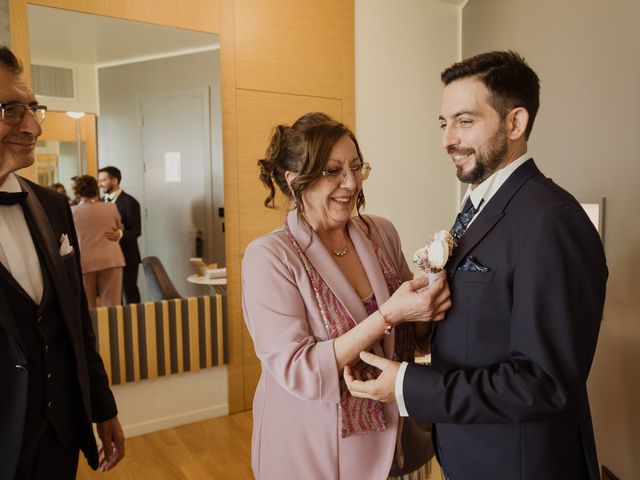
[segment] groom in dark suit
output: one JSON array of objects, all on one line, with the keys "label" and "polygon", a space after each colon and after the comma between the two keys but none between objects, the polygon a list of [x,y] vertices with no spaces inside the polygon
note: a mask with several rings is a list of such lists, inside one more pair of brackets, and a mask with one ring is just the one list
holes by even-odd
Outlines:
[{"label": "groom in dark suit", "polygon": [[[102,362],[97,352],[82,282],[78,245],[68,202],[62,195],[17,176],[15,171],[33,165],[35,143],[42,131],[40,125],[46,115],[46,107],[39,105],[23,76],[20,63],[9,49],[0,46],[0,453],[0,480],[49,479],[71,480],[75,478],[79,453],[82,449],[91,467],[105,471],[115,466],[124,454],[124,437],[117,416],[116,406]],[[102,442],[101,454],[97,449],[91,423],[95,423]]]},{"label": "groom in dark suit", "polygon": [[123,304],[140,303],[141,299],[137,282],[139,266],[141,259],[137,238],[141,236],[141,211],[139,203],[135,198],[122,190],[120,186],[122,178],[121,171],[117,168],[110,165],[99,170],[98,183],[105,193],[104,201],[115,203],[120,215],[124,230],[113,232],[111,240],[119,240],[125,260],[125,266],[123,270]]},{"label": "groom in dark suit", "polygon": [[[586,385],[597,342],[608,274],[600,237],[578,202],[539,171],[526,147],[539,103],[539,78],[518,54],[511,52],[489,52],[452,65],[441,74],[445,86],[440,117],[443,145],[456,166],[458,179],[470,184],[463,209],[452,230],[459,242],[446,266],[454,305],[444,320],[435,326],[431,342],[432,366],[399,364],[364,353],[363,359],[384,371],[375,381],[362,382],[345,375],[352,394],[387,401],[397,400],[401,414],[434,422],[434,441],[443,470],[450,480],[598,480],[598,464]],[[384,316],[393,318],[394,312],[384,312]]]}]

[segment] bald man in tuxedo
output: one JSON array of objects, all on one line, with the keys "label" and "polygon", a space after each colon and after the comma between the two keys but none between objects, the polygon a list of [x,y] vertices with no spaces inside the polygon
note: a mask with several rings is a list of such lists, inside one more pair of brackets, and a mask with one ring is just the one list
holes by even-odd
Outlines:
[{"label": "bald man in tuxedo", "polygon": [[[75,479],[80,449],[93,469],[105,471],[114,467],[124,455],[124,436],[118,419],[116,406],[100,356],[97,352],[82,282],[78,244],[69,206],[65,197],[49,189],[41,187],[14,173],[33,164],[35,158],[34,149],[47,109],[39,104],[23,76],[21,64],[9,49],[0,46],[0,450],[0,480]],[[103,445],[99,453],[92,427],[95,422]]]}]

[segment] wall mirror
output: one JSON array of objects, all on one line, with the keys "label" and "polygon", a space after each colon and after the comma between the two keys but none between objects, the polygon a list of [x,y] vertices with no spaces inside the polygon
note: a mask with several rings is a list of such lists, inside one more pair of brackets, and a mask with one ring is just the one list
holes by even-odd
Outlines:
[{"label": "wall mirror", "polygon": [[[35,177],[45,185],[56,179],[64,184],[79,172],[96,176],[99,167],[113,165],[122,171],[122,188],[140,202],[142,214],[142,236],[139,240],[141,255],[158,257],[182,298],[212,294],[210,287],[187,282],[187,277],[196,272],[189,258],[196,256],[196,244],[206,262],[225,266],[223,167],[219,35],[26,3],[31,78],[38,100],[50,108],[44,124]],[[113,386],[120,412],[121,421],[128,435],[137,435],[228,413],[227,365],[172,375],[138,383],[130,382]],[[143,301],[149,299],[144,275],[141,267],[138,281]],[[135,378],[136,364],[142,379],[141,356],[132,354]],[[56,2],[69,8],[83,8],[88,5]],[[196,352],[194,336],[189,338],[189,352]],[[141,3],[129,1],[123,9],[138,8]]]},{"label": "wall mirror", "polygon": [[[142,256],[158,256],[181,296],[208,294],[207,286],[190,284],[186,278],[195,272],[188,258],[200,255],[209,263],[225,264],[224,245],[222,142],[220,96],[219,41],[218,35],[33,5],[28,5],[29,35],[32,80],[38,100],[50,108],[37,151],[36,176],[39,183],[46,185],[58,182],[66,186],[69,193],[71,176],[82,174],[96,175],[99,168],[110,165],[122,170],[122,188],[141,202],[143,235],[139,241]],[[141,267],[139,282],[145,300],[144,281]]]},{"label": "wall mirror", "polygon": [[36,145],[36,161],[35,166],[37,183],[44,186],[50,186],[55,183],[63,184],[68,195],[72,195],[71,177],[88,173],[94,175],[97,169],[96,115],[92,113],[71,112],[71,116],[64,112],[51,110],[47,114],[46,122],[43,126],[43,132]]}]

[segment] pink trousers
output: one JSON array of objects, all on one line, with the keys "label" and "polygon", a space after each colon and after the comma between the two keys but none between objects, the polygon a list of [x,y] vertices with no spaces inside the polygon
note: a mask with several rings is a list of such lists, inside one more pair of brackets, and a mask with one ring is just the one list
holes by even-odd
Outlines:
[{"label": "pink trousers", "polygon": [[104,306],[108,307],[122,304],[122,281],[123,267],[116,267],[83,274],[83,279],[84,287],[88,302],[89,308],[96,308],[96,299],[99,298],[99,306]]}]

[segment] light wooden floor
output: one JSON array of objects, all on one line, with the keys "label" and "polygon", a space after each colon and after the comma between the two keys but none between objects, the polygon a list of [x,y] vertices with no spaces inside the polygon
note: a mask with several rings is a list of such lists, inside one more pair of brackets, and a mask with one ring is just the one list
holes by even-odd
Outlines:
[{"label": "light wooden floor", "polygon": [[[85,458],[81,455],[77,478],[81,480],[97,479],[110,480],[249,480],[253,479],[250,460],[252,421],[252,411],[248,411],[237,414],[230,415],[133,438],[127,440],[125,459],[112,471],[105,474],[94,472],[87,466]],[[436,480],[442,479],[439,467],[433,459],[431,479]]]},{"label": "light wooden floor", "polygon": [[247,411],[137,437],[127,439],[125,459],[112,471],[105,474],[91,471],[82,455],[78,471],[77,479],[82,480],[94,479],[111,480],[200,480],[219,479],[248,480],[253,479],[250,460],[252,422],[251,411]]}]

